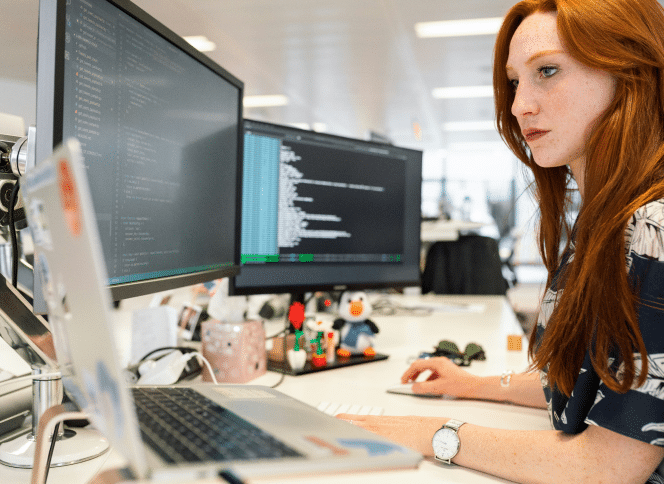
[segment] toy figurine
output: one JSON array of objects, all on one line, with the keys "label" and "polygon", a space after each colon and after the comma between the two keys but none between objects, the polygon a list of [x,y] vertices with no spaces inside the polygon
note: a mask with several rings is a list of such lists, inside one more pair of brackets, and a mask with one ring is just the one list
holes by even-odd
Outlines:
[{"label": "toy figurine", "polygon": [[311,346],[312,365],[317,367],[324,366],[330,361],[334,361],[333,357],[329,358],[330,352],[329,346],[332,345],[331,354],[334,355],[334,334],[332,330],[333,322],[328,320],[308,320],[305,324],[309,334],[308,336]]},{"label": "toy figurine", "polygon": [[340,318],[334,321],[333,328],[340,331],[339,346],[337,353],[340,357],[348,357],[352,355],[376,356],[373,347],[374,335],[378,333],[379,329],[372,321],[368,319],[372,312],[372,308],[365,293],[347,291],[342,294],[339,305],[339,314]]},{"label": "toy figurine", "polygon": [[307,354],[305,350],[300,347],[300,339],[303,334],[303,332],[299,330],[295,330],[295,339],[294,348],[287,351],[287,359],[290,366],[293,371],[299,371],[303,369],[306,363],[307,358]]},{"label": "toy figurine", "polygon": [[300,339],[303,335],[302,326],[305,319],[305,313],[304,304],[295,301],[290,307],[288,317],[291,324],[291,331],[295,333],[294,349],[288,350],[286,356],[290,366],[293,371],[299,371],[303,369],[305,365],[307,357],[306,351],[300,347]]}]

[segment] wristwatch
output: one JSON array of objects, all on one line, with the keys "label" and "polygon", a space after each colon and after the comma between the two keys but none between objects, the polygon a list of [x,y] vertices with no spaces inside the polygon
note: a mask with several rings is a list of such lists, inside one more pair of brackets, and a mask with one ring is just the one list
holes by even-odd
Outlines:
[{"label": "wristwatch", "polygon": [[435,459],[450,465],[452,464],[451,459],[456,456],[460,449],[460,442],[458,434],[458,430],[465,422],[457,420],[451,419],[440,429],[435,433],[432,439],[432,443]]}]

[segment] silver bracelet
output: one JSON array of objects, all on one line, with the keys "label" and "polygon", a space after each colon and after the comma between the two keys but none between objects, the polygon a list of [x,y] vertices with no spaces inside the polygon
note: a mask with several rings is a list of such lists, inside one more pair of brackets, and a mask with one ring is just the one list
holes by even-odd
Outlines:
[{"label": "silver bracelet", "polygon": [[512,376],[514,372],[511,370],[506,370],[508,371],[504,371],[501,375],[500,382],[500,386],[504,388],[509,387],[510,381]]}]

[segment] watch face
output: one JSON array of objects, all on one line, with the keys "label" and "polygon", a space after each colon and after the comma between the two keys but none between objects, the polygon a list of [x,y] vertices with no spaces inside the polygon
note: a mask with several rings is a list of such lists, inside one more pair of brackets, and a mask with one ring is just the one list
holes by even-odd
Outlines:
[{"label": "watch face", "polygon": [[450,459],[457,454],[460,446],[460,442],[457,434],[454,430],[447,428],[442,428],[435,433],[432,442],[434,452],[437,458],[445,460]]}]

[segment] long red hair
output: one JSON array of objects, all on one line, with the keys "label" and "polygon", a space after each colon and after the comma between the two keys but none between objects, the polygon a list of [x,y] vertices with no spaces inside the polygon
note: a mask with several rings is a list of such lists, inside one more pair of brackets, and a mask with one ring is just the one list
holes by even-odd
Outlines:
[{"label": "long red hair", "polygon": [[[560,265],[562,244],[569,244],[572,234],[566,214],[571,202],[571,174],[568,167],[541,168],[533,160],[511,109],[515,94],[506,73],[510,41],[523,19],[535,12],[557,12],[558,34],[569,55],[586,66],[611,73],[617,81],[615,99],[597,121],[587,142],[583,203],[574,228],[575,256],[563,273],[565,285],[547,325],[544,337],[536,344],[532,337],[529,350],[535,370],[548,367],[549,383],[570,396],[586,352],[591,349],[592,364],[603,382],[613,391],[626,392],[636,383],[642,386],[647,376],[646,349],[638,326],[636,288],[627,276],[624,233],[629,219],[640,206],[664,196],[664,10],[657,0],[524,0],[515,5],[506,16],[496,42],[493,77],[498,131],[509,147],[534,175],[534,194],[539,206],[539,250],[549,275],[547,286]],[[609,367],[609,354],[616,351],[625,367],[620,379]],[[640,353],[644,368],[637,372],[632,354]]]}]

